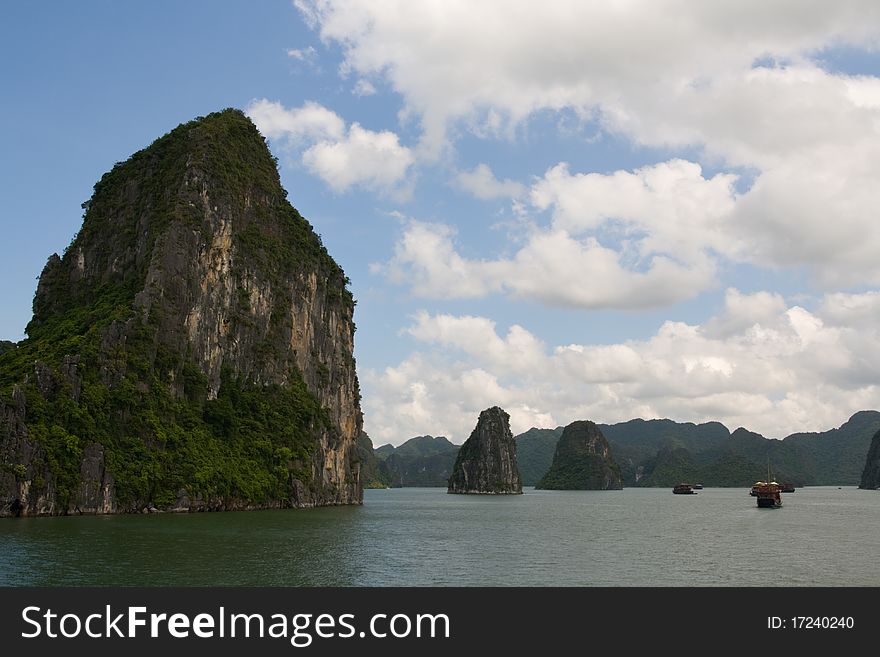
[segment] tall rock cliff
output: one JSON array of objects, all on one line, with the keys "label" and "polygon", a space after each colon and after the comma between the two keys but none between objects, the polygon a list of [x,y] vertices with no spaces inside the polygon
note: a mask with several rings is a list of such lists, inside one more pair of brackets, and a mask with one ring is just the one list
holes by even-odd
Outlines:
[{"label": "tall rock cliff", "polygon": [[558,442],[550,469],[539,482],[535,488],[542,489],[571,490],[613,490],[622,488],[620,470],[612,457],[608,443],[598,426],[590,421],[577,421],[566,426]]},{"label": "tall rock cliff", "polygon": [[522,494],[521,479],[517,464],[517,453],[516,444],[509,427],[509,415],[498,406],[481,411],[476,427],[468,439],[459,450],[448,486],[448,493],[475,494]]},{"label": "tall rock cliff", "polygon": [[169,509],[184,510],[280,507],[361,503],[362,493],[356,442],[363,426],[353,351],[353,302],[345,277],[310,226],[288,202],[272,156],[255,126],[239,110],[225,110],[181,125],[103,176],[85,207],[83,226],[62,257],[51,255],[39,280],[26,340],[0,354],[0,515],[45,515]]},{"label": "tall rock cliff", "polygon": [[877,490],[880,486],[880,430],[873,437],[867,456],[859,488]]}]

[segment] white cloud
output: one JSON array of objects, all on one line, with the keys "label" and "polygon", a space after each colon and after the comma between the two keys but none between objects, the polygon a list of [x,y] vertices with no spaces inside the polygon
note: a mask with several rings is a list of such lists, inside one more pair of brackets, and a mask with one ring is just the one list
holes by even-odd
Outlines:
[{"label": "white cloud", "polygon": [[570,174],[567,165],[563,163],[549,169],[531,189],[531,201],[540,211],[552,207],[553,227],[577,234],[596,231],[613,223],[620,227],[624,235],[634,240],[641,257],[657,252],[688,260],[698,257],[708,249],[731,255],[737,252],[738,240],[733,237],[728,220],[734,208],[734,187],[736,175],[718,174],[710,179],[704,178],[699,164],[682,160],[671,160],[632,171],[617,171],[611,174]]},{"label": "white cloud", "polygon": [[293,59],[305,62],[314,60],[317,55],[316,49],[312,46],[309,46],[303,49],[287,49],[287,55]]},{"label": "white cloud", "polygon": [[510,411],[515,434],[532,426],[551,427],[581,419],[612,423],[638,417],[668,417],[682,421],[720,420],[732,430],[741,425],[774,438],[798,431],[820,431],[842,424],[854,411],[880,406],[880,390],[875,375],[880,367],[880,333],[875,325],[845,327],[830,325],[822,317],[854,312],[876,303],[877,293],[827,297],[818,313],[782,303],[778,296],[765,293],[749,295],[729,289],[723,311],[702,326],[666,321],[651,338],[608,345],[572,344],[549,348],[523,327],[514,325],[502,337],[493,322],[481,317],[418,314],[408,332],[422,347],[402,362],[381,372],[364,372],[366,428],[375,441],[399,443],[419,433],[443,434],[460,443],[467,437],[480,410],[497,403]]},{"label": "white cloud", "polygon": [[390,281],[409,285],[413,294],[420,297],[441,298],[474,298],[500,291],[499,275],[493,272],[493,267],[484,263],[468,261],[456,252],[452,240],[455,231],[449,226],[409,220],[402,236],[395,246],[393,258],[387,263],[374,266],[374,271],[384,273]]},{"label": "white cloud", "polygon": [[357,184],[369,188],[390,190],[403,181],[414,159],[410,150],[400,144],[397,135],[388,131],[376,132],[365,129],[355,122],[350,127],[344,139],[334,142],[323,141],[312,146],[303,153],[303,162],[308,169],[320,177],[335,191],[344,192]]},{"label": "white cloud", "polygon": [[[406,226],[384,271],[392,281],[410,285],[413,295],[434,298],[475,298],[498,292],[549,304],[590,308],[640,308],[661,306],[692,297],[715,284],[717,254],[736,255],[742,242],[726,223],[735,206],[734,177],[723,173],[706,180],[699,165],[679,159],[630,172],[620,170],[611,174],[570,174],[565,163],[553,167],[534,183],[529,195],[533,209],[551,211],[550,227],[533,229],[513,256],[478,260],[464,258],[456,249],[452,227],[413,221]],[[492,171],[478,168],[468,179],[473,188],[492,192]]]},{"label": "white cloud", "polygon": [[455,179],[457,186],[470,193],[477,198],[484,200],[489,200],[501,198],[517,198],[523,195],[527,189],[520,183],[508,179],[498,180],[488,165],[481,163],[471,171],[460,172]]},{"label": "white cloud", "polygon": [[[880,166],[880,80],[871,76],[849,76],[825,71],[814,58],[825,49],[839,47],[876,48],[880,40],[880,4],[871,0],[779,2],[770,7],[757,1],[696,3],[680,0],[615,3],[438,0],[434,2],[322,0],[295,2],[324,40],[341,46],[346,70],[382,79],[405,100],[407,114],[420,118],[423,131],[421,154],[437,155],[450,146],[450,135],[463,128],[479,136],[505,135],[540,110],[566,110],[643,145],[675,148],[696,146],[721,166],[744,167],[755,173],[755,183],[722,223],[742,259],[760,266],[807,267],[821,288],[880,284],[880,232],[874,230],[871,212],[880,202],[876,173]],[[694,237],[706,245],[713,231],[703,224]],[[690,215],[686,206],[681,213],[672,196],[666,208],[678,216]]]},{"label": "white cloud", "polygon": [[842,326],[857,326],[863,328],[876,327],[880,316],[880,292],[875,291],[858,294],[837,293],[826,295],[820,307],[819,314],[827,323]]},{"label": "white cloud", "polygon": [[686,265],[664,255],[653,255],[637,259],[634,267],[626,261],[629,255],[625,248],[619,251],[602,245],[593,236],[579,241],[563,231],[536,232],[526,245],[512,259],[499,261],[503,274],[499,283],[517,297],[536,300],[553,305],[573,306],[583,308],[648,308],[666,305],[694,296],[714,283],[714,266],[707,258],[696,258]]},{"label": "white cloud", "polygon": [[269,139],[291,142],[295,144],[323,140],[339,140],[344,138],[345,130],[345,122],[337,114],[317,103],[307,102],[299,108],[287,109],[281,103],[262,99],[251,101],[245,110],[263,135]]},{"label": "white cloud", "polygon": [[297,0],[296,4],[324,40],[341,44],[347,67],[362,74],[383,75],[421,117],[428,142],[443,141],[450,120],[484,115],[492,120],[519,121],[538,109],[610,107],[624,114],[633,102],[662,90],[655,102],[701,83],[748,70],[759,57],[793,62],[827,45],[876,43],[880,28],[880,8],[870,0],[830,3],[817,0],[768,6],[756,1],[694,4],[683,0],[663,2],[593,3],[552,1],[538,4],[529,1],[477,2],[462,0],[354,2],[350,0]]},{"label": "white cloud", "polygon": [[[761,265],[813,265],[816,283],[827,289],[842,286],[880,284],[880,231],[871,230],[873,208],[880,207],[880,187],[871,181],[868,160],[857,166],[858,151],[836,172],[819,171],[795,172],[788,163],[760,175],[748,193],[736,193],[737,176],[725,172],[704,178],[700,164],[677,159],[629,171],[617,171],[609,174],[573,173],[561,162],[534,181],[527,197],[534,211],[549,211],[551,225],[524,235],[525,244],[510,258],[465,259],[456,249],[452,227],[412,222],[406,229],[386,270],[393,280],[411,285],[413,295],[434,298],[472,298],[500,292],[552,304],[589,308],[658,306],[690,298],[714,285],[719,264],[727,262]],[[457,180],[478,195],[493,196],[512,181],[498,182],[489,168],[481,166]]]},{"label": "white cloud", "polygon": [[377,91],[373,84],[364,79],[359,79],[353,88],[352,93],[357,96],[363,97],[368,96],[375,95]]},{"label": "white cloud", "polygon": [[277,102],[260,99],[251,102],[245,110],[265,137],[278,142],[282,147],[294,152],[300,152],[303,165],[337,192],[345,192],[356,186],[387,193],[398,194],[405,193],[406,177],[415,160],[411,150],[400,144],[397,135],[389,131],[376,132],[363,128],[359,123],[353,123],[346,129],[345,121],[335,113],[317,103],[309,102],[298,108],[289,109]]},{"label": "white cloud", "polygon": [[405,331],[420,341],[459,349],[472,358],[485,362],[496,372],[507,374],[516,374],[528,377],[535,367],[541,364],[545,348],[542,342],[519,325],[512,325],[504,339],[497,335],[495,322],[482,317],[467,316],[459,317],[446,314],[430,315],[422,310],[415,317],[415,323]]},{"label": "white cloud", "polygon": [[733,288],[727,288],[725,298],[725,308],[723,312],[706,323],[704,330],[707,335],[714,337],[725,337],[739,333],[756,326],[766,325],[786,310],[786,302],[781,295],[763,291],[752,294],[744,294]]},{"label": "white cloud", "polygon": [[493,293],[505,293],[513,297],[534,300],[550,305],[586,308],[647,308],[665,305],[689,298],[714,282],[714,265],[707,259],[701,257],[686,267],[667,257],[658,255],[647,258],[641,271],[624,266],[622,253],[603,246],[593,238],[578,240],[563,231],[537,231],[513,257],[490,260],[472,260],[461,257],[453,242],[454,230],[446,225],[409,221],[390,261],[375,268],[393,282],[409,285],[413,296],[439,299],[483,297]]}]

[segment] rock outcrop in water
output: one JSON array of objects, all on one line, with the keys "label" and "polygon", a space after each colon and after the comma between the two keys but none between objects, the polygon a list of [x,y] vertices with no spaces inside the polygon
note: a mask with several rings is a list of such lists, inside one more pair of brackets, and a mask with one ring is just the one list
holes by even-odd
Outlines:
[{"label": "rock outcrop in water", "polygon": [[482,411],[475,428],[468,439],[459,450],[448,486],[448,493],[471,494],[522,494],[522,485],[517,463],[516,443],[509,427],[509,415],[498,406]]},{"label": "rock outcrop in water", "polygon": [[873,437],[867,456],[865,465],[859,488],[875,490],[880,488],[880,430]]},{"label": "rock outcrop in water", "polygon": [[570,490],[613,490],[622,488],[620,469],[614,461],[607,441],[598,426],[592,422],[583,420],[574,422],[566,426],[558,442],[550,469],[538,483],[536,488],[541,489]]},{"label": "rock outcrop in water", "polygon": [[255,126],[238,110],[225,110],[180,126],[102,176],[85,208],[83,226],[62,257],[51,255],[40,277],[25,341],[0,351],[0,515],[46,515],[167,510],[208,510],[353,504],[363,500],[356,443],[363,424],[353,351],[353,302],[345,277],[310,226],[288,202],[272,156]]}]

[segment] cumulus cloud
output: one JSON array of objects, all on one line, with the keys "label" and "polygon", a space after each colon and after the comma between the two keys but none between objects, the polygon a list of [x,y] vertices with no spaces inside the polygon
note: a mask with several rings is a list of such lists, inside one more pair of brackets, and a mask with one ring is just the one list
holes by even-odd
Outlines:
[{"label": "cumulus cloud", "polygon": [[354,95],[363,97],[368,96],[375,95],[377,91],[374,85],[367,80],[363,79],[359,79],[351,91]]},{"label": "cumulus cloud", "polygon": [[732,429],[743,426],[775,438],[797,431],[820,431],[842,424],[852,412],[880,405],[880,391],[875,374],[880,366],[880,333],[874,325],[833,324],[876,304],[876,293],[827,297],[816,312],[784,303],[778,296],[761,292],[751,295],[729,289],[723,311],[700,326],[670,321],[663,323],[651,338],[607,345],[572,344],[549,347],[522,326],[513,325],[502,335],[493,321],[481,317],[418,313],[407,331],[422,347],[395,367],[364,372],[367,429],[375,441],[399,443],[419,433],[443,434],[460,443],[466,438],[480,409],[498,403],[510,412],[513,432],[521,432],[532,426],[554,427],[580,418],[609,423],[636,418],[668,417],[683,421],[720,420]]},{"label": "cumulus cloud", "polygon": [[481,163],[471,171],[460,172],[456,177],[455,181],[458,187],[468,192],[477,198],[484,200],[489,200],[503,198],[516,198],[522,196],[525,192],[525,186],[518,182],[509,179],[501,180],[497,179],[489,166],[485,163]]},{"label": "cumulus cloud", "polygon": [[855,326],[866,328],[877,325],[878,318],[880,318],[880,291],[872,291],[859,294],[837,293],[829,294],[824,298],[820,308],[820,314],[827,323],[840,326]]},{"label": "cumulus cloud", "polygon": [[691,297],[714,282],[714,264],[706,258],[698,258],[685,266],[668,257],[654,254],[643,261],[641,270],[630,268],[624,261],[625,254],[603,246],[594,238],[575,239],[564,231],[537,230],[513,257],[490,260],[467,259],[458,253],[453,240],[454,230],[447,225],[410,221],[395,248],[393,257],[386,263],[374,267],[374,271],[383,273],[390,281],[408,285],[415,296],[435,299],[478,298],[494,293],[503,293],[512,297],[537,301],[550,305],[591,309],[606,308],[648,308],[666,305]]},{"label": "cumulus cloud", "polygon": [[725,307],[722,313],[710,319],[704,326],[704,331],[708,336],[721,338],[741,333],[750,328],[769,324],[786,310],[786,304],[784,299],[781,295],[763,291],[751,294],[744,294],[734,288],[727,288],[725,298]]},{"label": "cumulus cloud", "polygon": [[467,316],[458,317],[446,314],[431,315],[423,310],[415,315],[415,323],[405,331],[422,342],[435,344],[460,350],[470,357],[487,363],[493,371],[507,375],[514,374],[528,377],[534,369],[542,364],[545,345],[532,334],[518,325],[511,326],[506,336],[502,337],[497,334],[495,322],[483,317]]},{"label": "cumulus cloud", "polygon": [[330,187],[339,192],[343,192],[356,185],[377,189],[391,189],[403,180],[414,160],[410,150],[400,144],[397,135],[388,131],[376,132],[365,129],[355,122],[350,127],[344,139],[333,142],[322,141],[312,146],[303,153],[303,162],[308,169],[323,179]]},{"label": "cumulus cloud", "polygon": [[344,138],[345,130],[345,121],[334,112],[315,102],[307,102],[298,108],[285,108],[281,103],[262,99],[251,101],[245,111],[264,136],[273,140],[280,140],[293,145],[305,142],[322,141],[337,141]]},{"label": "cumulus cloud", "polygon": [[[611,174],[571,174],[564,163],[551,168],[532,187],[528,196],[535,211],[550,210],[550,226],[535,229],[512,257],[477,260],[464,258],[457,252],[452,227],[415,221],[407,224],[391,259],[383,269],[391,280],[409,285],[414,295],[433,298],[473,298],[499,292],[544,303],[585,308],[641,308],[661,306],[692,297],[714,284],[718,254],[736,255],[742,244],[726,223],[735,205],[734,176],[725,173],[704,179],[700,165],[679,159],[632,171],[618,171]],[[468,180],[494,181],[490,170],[478,168]]]},{"label": "cumulus cloud", "polygon": [[374,273],[382,273],[392,282],[409,285],[414,296],[433,298],[478,298],[500,290],[501,273],[496,271],[498,267],[497,263],[476,262],[465,259],[457,253],[453,242],[454,230],[452,226],[409,220],[401,237],[395,245],[393,258],[386,263],[379,263],[373,266]]},{"label": "cumulus cloud", "polygon": [[[880,40],[880,5],[870,0],[784,3],[732,2],[639,1],[624,3],[435,1],[420,4],[400,1],[297,0],[296,4],[324,41],[341,46],[345,70],[382,79],[403,98],[408,114],[419,118],[423,131],[421,154],[437,155],[450,146],[450,135],[463,128],[479,136],[507,134],[538,111],[568,110],[638,144],[655,147],[696,147],[722,165],[754,171],[755,182],[724,222],[741,258],[760,266],[807,267],[822,288],[880,284],[880,263],[873,256],[880,248],[880,233],[871,230],[871,211],[880,201],[875,172],[880,168],[880,81],[874,76],[850,76],[824,70],[817,54],[834,47],[875,48]],[[708,228],[694,234],[705,241],[712,236]],[[477,189],[492,190],[477,178],[472,181]]]},{"label": "cumulus cloud", "polygon": [[245,110],[266,138],[279,142],[288,151],[301,153],[302,164],[335,191],[344,193],[355,186],[387,193],[398,193],[405,189],[406,177],[415,159],[410,149],[400,143],[397,135],[389,131],[373,131],[363,128],[358,122],[346,127],[345,121],[334,112],[317,103],[309,102],[297,108],[285,108],[281,103],[260,99],[251,102]]},{"label": "cumulus cloud", "polygon": [[631,2],[623,4],[564,2],[478,2],[439,0],[415,4],[407,1],[355,2],[348,0],[296,0],[295,4],[325,41],[341,44],[347,67],[362,74],[383,75],[422,118],[427,140],[443,140],[450,121],[492,110],[508,121],[519,121],[538,109],[611,107],[623,115],[631,99],[653,94],[656,101],[711,80],[748,70],[756,60],[797,61],[826,45],[844,43],[859,45],[875,43],[880,31],[880,8],[869,0],[854,0],[830,4],[819,0],[794,4],[782,3],[770,9],[758,1],[696,5],[684,0]]},{"label": "cumulus cloud", "polygon": [[617,171],[611,174],[571,174],[564,162],[552,168],[531,188],[531,201],[538,210],[552,209],[553,226],[577,234],[596,231],[613,223],[628,237],[635,240],[640,254],[662,253],[689,260],[710,249],[720,253],[735,255],[739,242],[729,226],[729,218],[734,207],[736,175],[718,174],[709,179],[704,178],[700,164],[676,159],[631,171]]}]

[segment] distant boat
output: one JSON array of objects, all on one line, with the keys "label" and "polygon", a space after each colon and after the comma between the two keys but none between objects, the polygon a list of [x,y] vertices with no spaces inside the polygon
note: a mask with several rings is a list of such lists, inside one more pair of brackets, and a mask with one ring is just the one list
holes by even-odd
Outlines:
[{"label": "distant boat", "polygon": [[691,484],[682,483],[673,487],[673,491],[671,491],[675,494],[696,494]]},{"label": "distant boat", "polygon": [[775,481],[773,481],[768,460],[768,478],[766,482],[757,482],[752,488],[752,493],[757,499],[757,506],[760,508],[780,508],[782,505],[781,495],[780,495],[782,487]]},{"label": "distant boat", "polygon": [[694,484],[693,487],[694,490],[701,490],[703,489],[703,485],[698,483],[699,484]]},{"label": "distant boat", "polygon": [[756,492],[757,504],[758,508],[780,508],[782,505],[781,494],[781,486],[775,481],[769,482],[762,482],[762,485],[758,487]]},{"label": "distant boat", "polygon": [[781,484],[781,492],[786,493],[788,493],[795,492],[795,488],[794,484],[788,482],[784,482],[786,483]]}]

